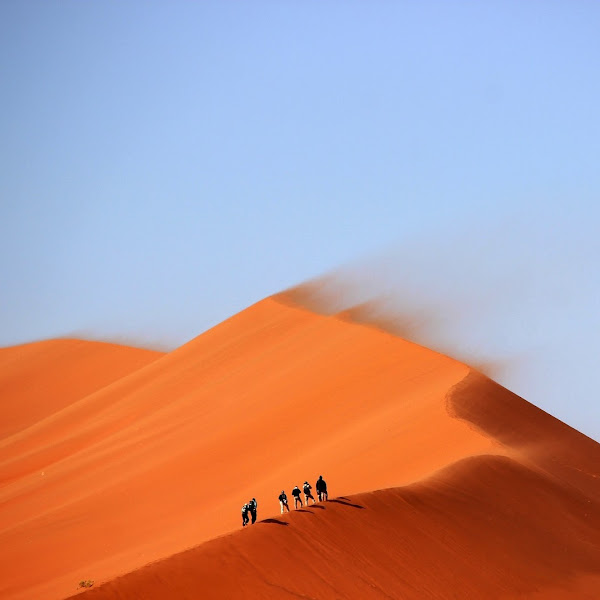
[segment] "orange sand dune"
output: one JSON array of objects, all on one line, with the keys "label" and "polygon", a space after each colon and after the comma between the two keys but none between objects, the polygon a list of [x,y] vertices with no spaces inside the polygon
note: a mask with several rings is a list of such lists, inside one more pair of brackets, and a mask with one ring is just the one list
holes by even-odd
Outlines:
[{"label": "orange sand dune", "polygon": [[505,457],[481,456],[462,460],[422,482],[410,486],[343,497],[263,521],[254,527],[217,539],[124,576],[88,592],[89,600],[143,599],[147,600],[213,598],[246,599],[315,598],[360,599],[398,598],[420,600],[424,598],[490,599],[523,597],[597,599],[600,586],[600,504],[559,484],[551,478]]},{"label": "orange sand dune", "polygon": [[[0,439],[0,598],[63,598],[73,593],[81,579],[104,581],[241,527],[239,509],[252,495],[258,499],[260,518],[278,512],[277,494],[322,473],[335,496],[412,484],[471,456],[504,455],[570,494],[591,495],[600,493],[600,446],[458,362],[377,329],[333,316],[320,315],[290,303],[289,298],[273,297],[258,303],[181,347],[135,370],[125,369],[122,378],[91,389],[84,398],[47,409],[33,425]],[[521,490],[506,482],[518,502]],[[547,518],[560,519],[559,512],[549,511]],[[262,525],[252,530],[253,537],[266,528]],[[2,375],[12,376],[9,366]]]},{"label": "orange sand dune", "polygon": [[160,357],[163,353],[105,343],[68,339],[60,339],[27,344],[9,348],[0,348],[0,440],[5,438],[35,423],[148,363]]}]

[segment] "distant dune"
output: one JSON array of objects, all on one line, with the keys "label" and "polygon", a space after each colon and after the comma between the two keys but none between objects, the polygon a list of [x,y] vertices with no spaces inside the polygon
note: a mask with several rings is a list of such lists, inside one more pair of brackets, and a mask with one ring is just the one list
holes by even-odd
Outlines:
[{"label": "distant dune", "polygon": [[[0,350],[2,435],[0,446],[0,598],[61,600],[77,592],[79,580],[95,580],[95,587],[84,593],[107,598],[277,598],[284,597],[343,598],[481,598],[485,597],[594,598],[600,597],[600,446],[461,363],[373,327],[349,319],[317,314],[283,296],[264,299],[169,354],[85,342],[59,341]],[[323,475],[336,501],[281,517],[277,500],[280,490]],[[241,531],[240,506],[252,496],[257,497],[260,524]]]},{"label": "distant dune", "polygon": [[162,353],[112,344],[69,339],[45,341],[0,349],[0,441],[48,417],[85,396],[121,378],[160,357]]}]

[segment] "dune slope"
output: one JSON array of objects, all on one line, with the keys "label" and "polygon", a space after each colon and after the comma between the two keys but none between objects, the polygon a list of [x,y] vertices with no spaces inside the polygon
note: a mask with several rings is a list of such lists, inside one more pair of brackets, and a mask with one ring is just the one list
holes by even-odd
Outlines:
[{"label": "dune slope", "polygon": [[163,353],[106,343],[68,339],[59,339],[33,343],[7,348],[0,348],[0,440],[16,433],[58,411],[72,403],[136,370],[160,357]]},{"label": "dune slope", "polygon": [[124,576],[86,593],[90,600],[144,599],[251,598],[425,599],[542,597],[547,598],[597,598],[600,581],[600,507],[598,503],[507,457],[483,456],[463,460],[418,484],[337,499],[262,522],[246,530],[205,543],[198,547]]},{"label": "dune slope", "polygon": [[348,321],[348,316],[320,315],[289,302],[288,298],[272,297],[255,304],[192,341],[53,411],[19,432],[0,440],[0,597],[10,599],[63,598],[74,592],[80,579],[107,580],[240,528],[240,506],[253,496],[259,501],[259,518],[277,513],[279,491],[324,474],[334,496],[408,485],[469,457],[503,455],[574,493],[589,494],[598,489],[600,457],[597,444],[456,361],[369,326]]}]

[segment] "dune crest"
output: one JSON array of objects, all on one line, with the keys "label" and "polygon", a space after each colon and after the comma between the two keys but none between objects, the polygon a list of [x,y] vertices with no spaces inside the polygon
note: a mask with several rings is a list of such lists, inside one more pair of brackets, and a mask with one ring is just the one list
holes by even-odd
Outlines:
[{"label": "dune crest", "polygon": [[[149,600],[171,597],[180,599],[209,598],[397,598],[420,600],[424,598],[516,598],[536,594],[551,599],[581,598],[596,599],[600,577],[600,505],[583,495],[570,492],[550,478],[503,456],[481,456],[464,459],[422,482],[408,486],[342,497],[258,523],[257,527],[217,539],[114,580],[88,593],[92,599],[142,598]],[[560,521],[553,520],[556,513],[563,515]]]},{"label": "dune crest", "polygon": [[[259,302],[170,353],[157,356],[56,410],[46,410],[34,424],[0,441],[0,595],[5,599],[64,598],[72,594],[80,580],[106,581],[240,528],[239,507],[253,495],[258,501],[259,519],[277,516],[279,491],[324,474],[332,495],[349,497],[369,491],[406,486],[432,477],[449,466],[477,456],[508,456],[521,468],[532,469],[580,494],[593,490],[599,461],[598,445],[572,429],[555,426],[553,418],[533,414],[537,436],[529,439],[522,421],[530,416],[524,401],[459,362],[371,326],[354,322],[351,315],[320,315],[279,295]],[[264,533],[265,524],[230,539],[251,539]],[[584,467],[577,461],[582,448],[590,455]],[[7,367],[4,374],[14,379],[18,393],[18,376]],[[574,473],[582,467],[590,476]],[[552,438],[552,454],[545,453]]]}]

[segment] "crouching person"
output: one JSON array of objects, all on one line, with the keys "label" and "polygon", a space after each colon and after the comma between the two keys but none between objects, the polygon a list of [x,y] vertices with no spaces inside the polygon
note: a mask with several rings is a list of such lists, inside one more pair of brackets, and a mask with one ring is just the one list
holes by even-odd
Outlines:
[{"label": "crouching person", "polygon": [[249,510],[248,504],[244,504],[241,510],[242,514],[242,526],[245,527],[249,522],[249,518],[248,514]]},{"label": "crouching person", "polygon": [[317,502],[311,492],[312,486],[307,482],[309,481],[305,481],[303,485],[303,489],[305,501],[305,502],[308,507],[309,502],[309,498],[313,500],[313,504]]}]

